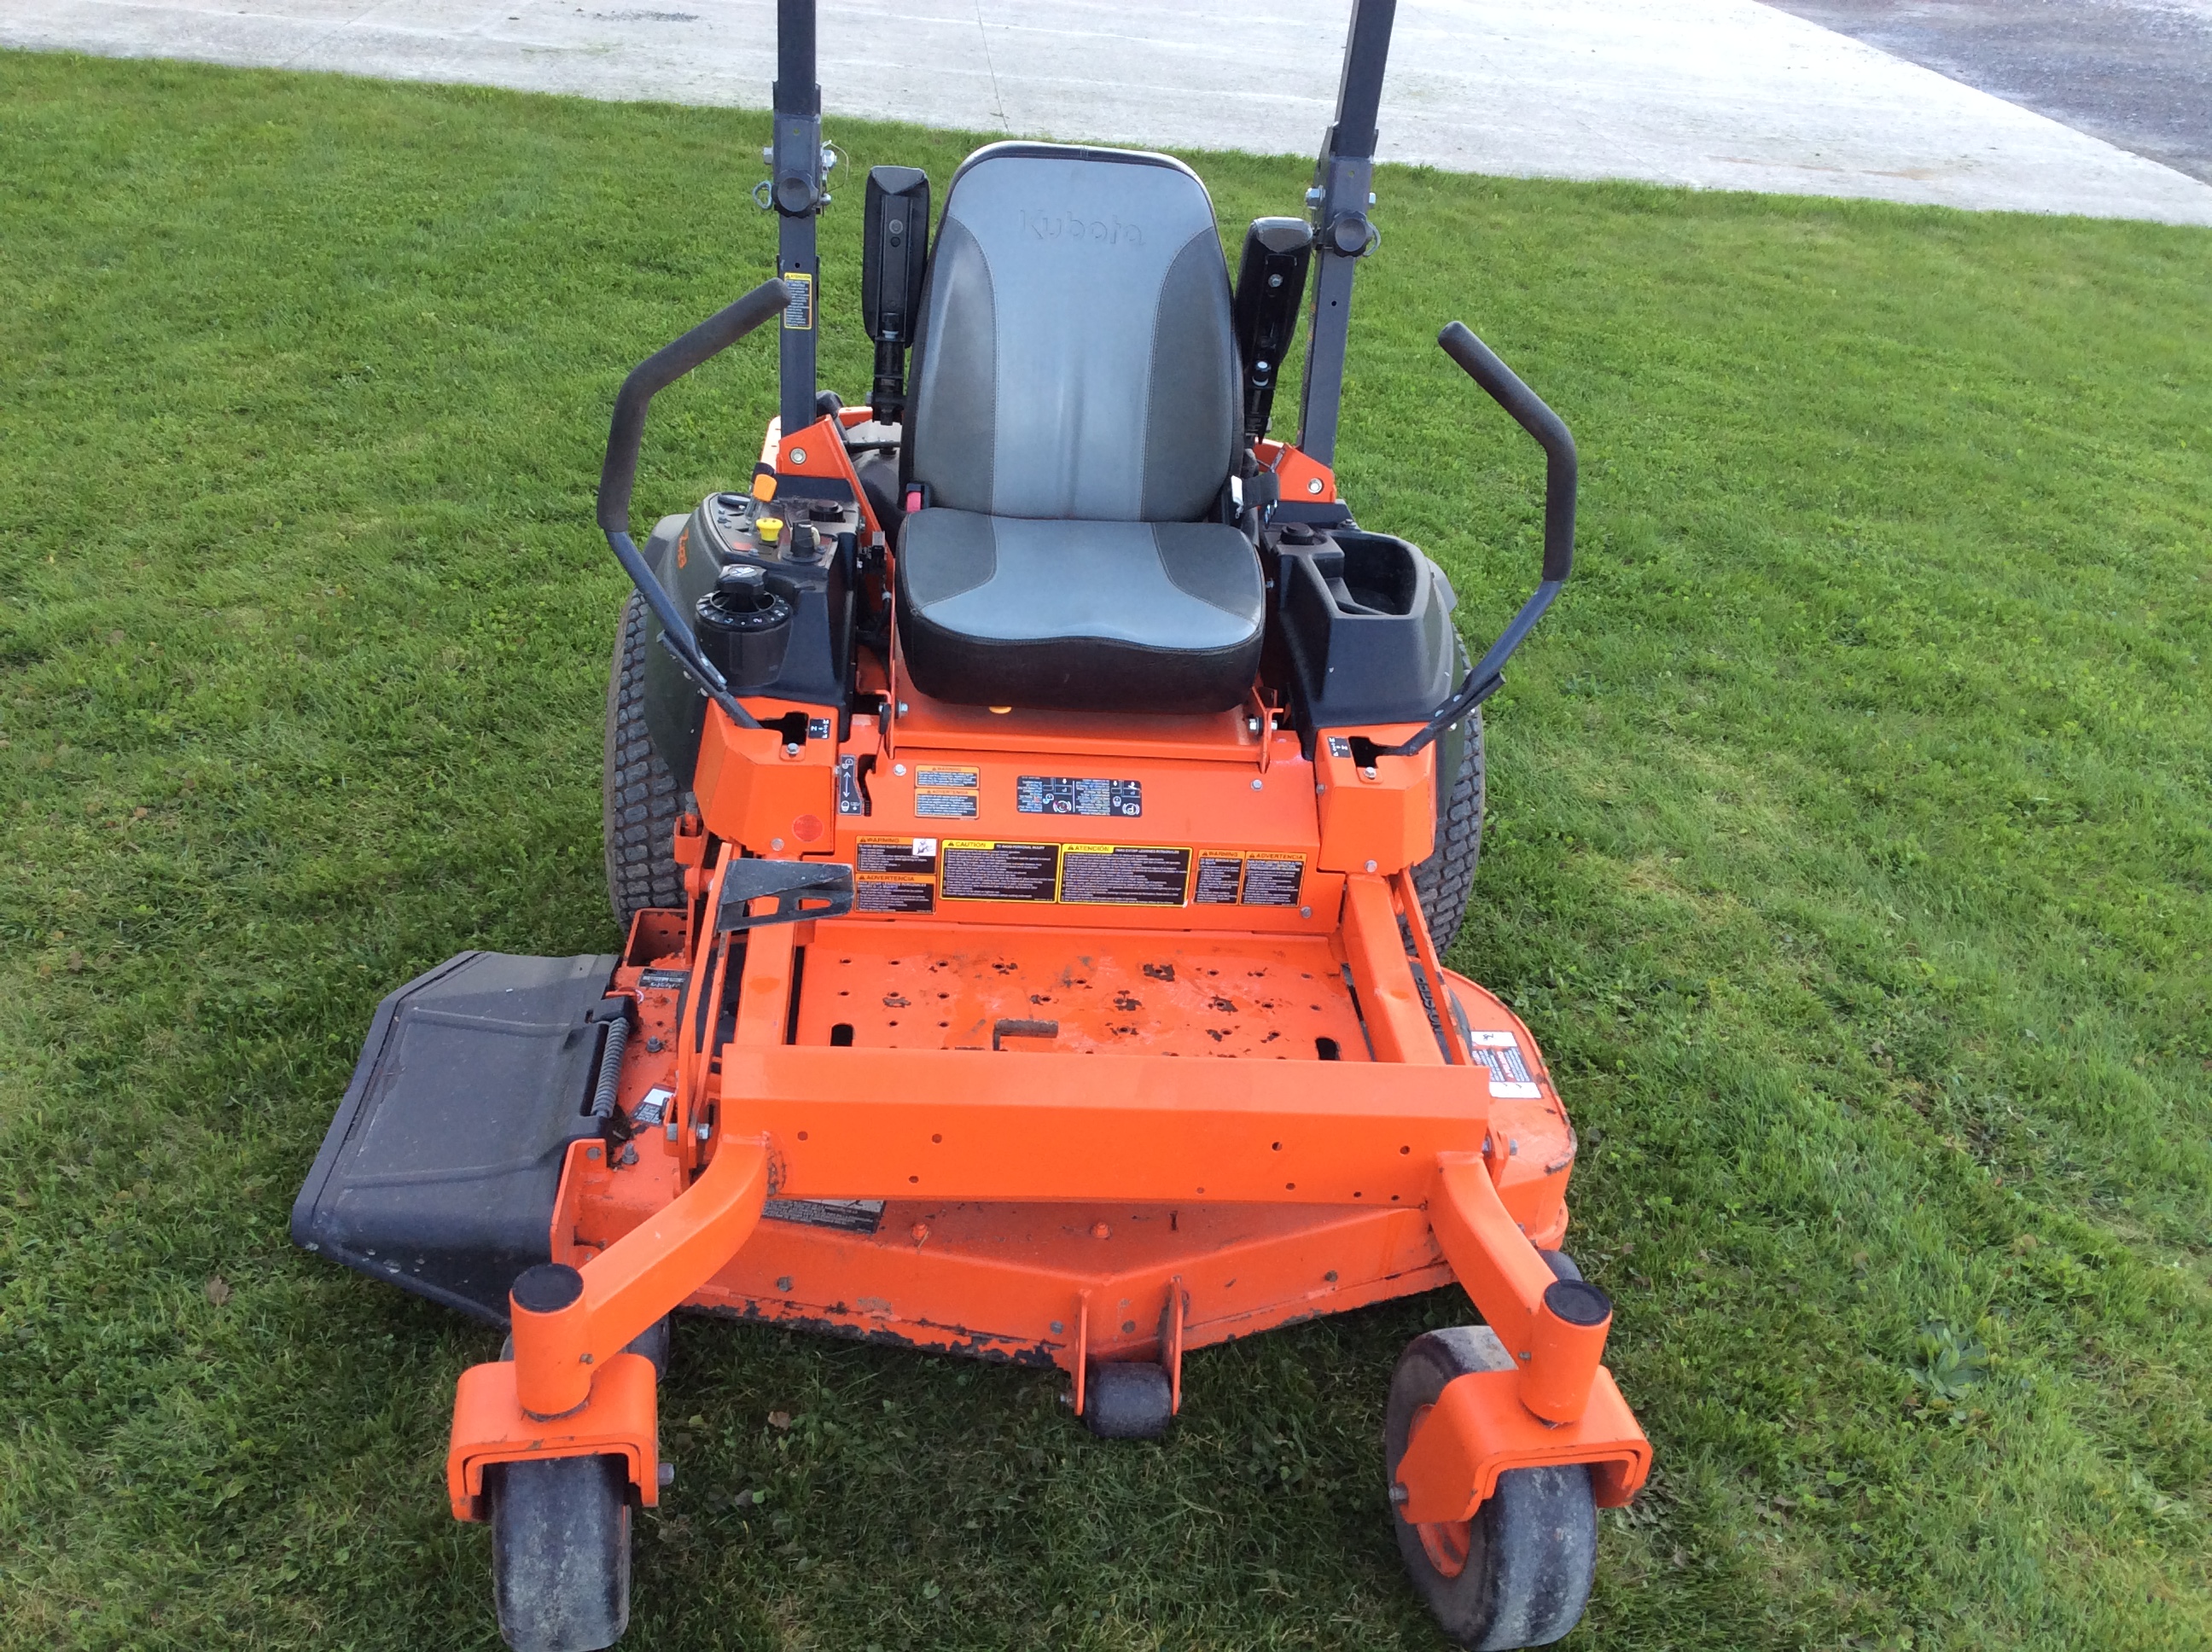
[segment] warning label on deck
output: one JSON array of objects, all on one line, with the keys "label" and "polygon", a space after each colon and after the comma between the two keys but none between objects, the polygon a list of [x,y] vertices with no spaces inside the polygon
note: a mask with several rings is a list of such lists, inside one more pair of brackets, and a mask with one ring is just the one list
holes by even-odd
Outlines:
[{"label": "warning label on deck", "polygon": [[1068,903],[1180,906],[1183,903],[1192,852],[1186,848],[1070,844],[1062,859],[1060,899]]},{"label": "warning label on deck", "polygon": [[1241,898],[1243,905],[1291,907],[1298,904],[1304,864],[1303,858],[1266,858],[1255,856],[1245,859]]},{"label": "warning label on deck", "polygon": [[933,837],[862,838],[856,847],[855,908],[864,913],[927,914],[934,910],[939,841]]},{"label": "warning label on deck", "polygon": [[1492,1096],[1506,1099],[1535,1099],[1540,1092],[1522,1056],[1516,1040],[1510,1032],[1477,1029],[1468,1035],[1474,1060],[1489,1069],[1489,1085]]},{"label": "warning label on deck", "polygon": [[941,859],[941,893],[945,899],[1052,902],[1057,893],[1060,848],[1056,844],[952,840],[943,842]]},{"label": "warning label on deck", "polygon": [[854,879],[854,910],[866,913],[928,914],[934,910],[936,884],[927,880],[861,874]]},{"label": "warning label on deck", "polygon": [[922,765],[915,769],[915,786],[923,789],[975,789],[979,784],[979,771],[973,768]]},{"label": "warning label on deck", "polygon": [[902,873],[933,878],[937,872],[938,839],[932,837],[903,837],[896,838],[861,838],[859,842],[856,871],[860,873]]},{"label": "warning label on deck", "polygon": [[1138,780],[1021,775],[1017,780],[1017,808],[1022,813],[1132,818],[1142,815],[1142,782]]},{"label": "warning label on deck", "polygon": [[915,799],[915,815],[922,818],[974,818],[977,813],[977,793],[971,792],[933,792],[917,791]]},{"label": "warning label on deck", "polygon": [[1197,878],[1192,898],[1194,904],[1236,904],[1239,902],[1243,864],[1241,857],[1203,856],[1199,859]]}]

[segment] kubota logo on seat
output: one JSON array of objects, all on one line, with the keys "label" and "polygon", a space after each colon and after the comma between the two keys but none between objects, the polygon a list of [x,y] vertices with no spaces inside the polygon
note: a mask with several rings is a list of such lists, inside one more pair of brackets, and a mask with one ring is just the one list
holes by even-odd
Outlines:
[{"label": "kubota logo on seat", "polygon": [[1088,219],[1078,212],[1057,213],[1024,210],[1021,213],[1023,233],[1042,240],[1066,240],[1071,244],[1093,242],[1112,245],[1141,246],[1140,227],[1114,217]]}]

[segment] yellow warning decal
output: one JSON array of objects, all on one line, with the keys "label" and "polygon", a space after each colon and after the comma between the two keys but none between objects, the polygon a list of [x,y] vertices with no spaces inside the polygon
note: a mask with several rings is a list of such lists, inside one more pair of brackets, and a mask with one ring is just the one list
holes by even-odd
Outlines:
[{"label": "yellow warning decal", "polygon": [[943,841],[940,859],[939,895],[945,900],[1053,902],[1057,896],[1060,850],[1059,844],[948,839]]},{"label": "yellow warning decal", "polygon": [[1072,844],[1066,847],[1061,863],[1060,900],[1065,903],[1146,906],[1182,906],[1185,902],[1193,851],[1187,847]]},{"label": "yellow warning decal", "polygon": [[813,276],[802,270],[784,271],[782,276],[790,295],[782,318],[783,329],[793,331],[808,331],[813,329]]}]

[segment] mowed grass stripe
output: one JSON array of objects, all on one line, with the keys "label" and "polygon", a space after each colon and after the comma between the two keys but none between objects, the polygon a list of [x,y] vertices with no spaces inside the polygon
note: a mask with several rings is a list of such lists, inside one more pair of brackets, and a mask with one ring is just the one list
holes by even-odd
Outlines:
[{"label": "mowed grass stripe", "polygon": [[[1422,542],[1454,574],[1467,635],[1486,641],[1534,579],[1540,471],[1533,448],[1433,348],[1442,322],[1464,319],[1569,418],[1584,454],[1581,571],[1491,708],[1492,817],[1459,965],[1506,993],[1544,1039],[1584,1138],[1571,1247],[1620,1304],[1611,1359],[1659,1446],[1659,1479],[1606,1534],[1583,1647],[2203,1647],[2212,1637],[2207,1121],[2212,1121],[2212,237],[2199,230],[1383,171],[1381,253],[1362,272],[1340,468],[1363,519]],[[15,53],[0,56],[0,1132],[12,1173],[0,1206],[0,1645],[492,1645],[484,1534],[447,1519],[440,1475],[453,1378],[497,1338],[289,1249],[287,1212],[382,993],[464,946],[560,954],[609,948],[596,793],[605,672],[623,583],[589,524],[609,403],[628,366],[771,269],[772,224],[747,201],[765,122],[750,114]],[[664,1415],[679,1483],[638,1536],[638,1645],[1431,1648],[1436,1637],[1399,1577],[1376,1461],[1389,1365],[1408,1335],[1470,1315],[1449,1291],[1194,1356],[1176,1436],[1158,1450],[1092,1443],[1039,1376],[699,1321],[681,1326]],[[747,475],[773,401],[771,351],[744,347],[659,401],[637,491],[641,519]],[[968,139],[840,120],[851,169],[824,226],[824,382],[858,395],[870,372],[856,321],[859,176],[880,161],[927,165],[941,189]],[[1195,155],[1226,228],[1296,206],[1304,161]]]}]

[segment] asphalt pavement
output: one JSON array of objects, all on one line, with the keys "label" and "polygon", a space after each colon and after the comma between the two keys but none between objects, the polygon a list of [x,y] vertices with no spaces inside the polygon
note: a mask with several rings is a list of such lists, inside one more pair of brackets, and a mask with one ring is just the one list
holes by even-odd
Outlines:
[{"label": "asphalt pavement", "polygon": [[2212,183],[2212,0],[1770,0],[1786,10],[2204,180]]}]

